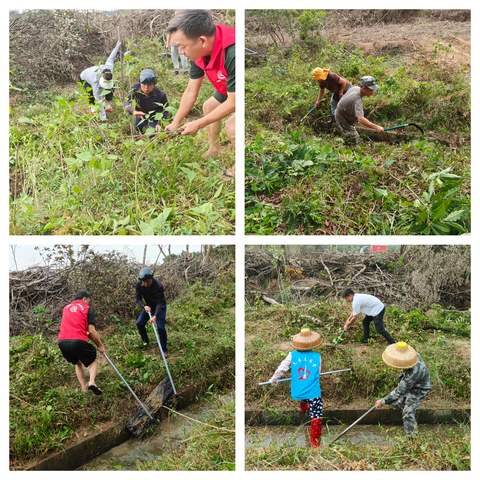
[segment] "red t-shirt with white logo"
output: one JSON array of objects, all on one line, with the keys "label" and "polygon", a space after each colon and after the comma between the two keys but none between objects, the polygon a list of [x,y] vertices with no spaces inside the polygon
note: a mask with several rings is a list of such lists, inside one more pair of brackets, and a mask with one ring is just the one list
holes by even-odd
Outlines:
[{"label": "red t-shirt with white logo", "polygon": [[62,319],[58,341],[63,340],[81,340],[88,341],[87,331],[88,329],[88,319],[87,319],[89,307],[86,303],[81,300],[76,300],[64,307]]}]

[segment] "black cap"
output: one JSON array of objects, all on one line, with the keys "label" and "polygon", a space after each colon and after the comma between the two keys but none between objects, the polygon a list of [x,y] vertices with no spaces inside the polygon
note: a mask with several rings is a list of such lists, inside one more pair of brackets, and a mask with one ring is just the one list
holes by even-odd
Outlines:
[{"label": "black cap", "polygon": [[145,267],[141,269],[139,276],[139,280],[144,281],[150,280],[153,279],[153,275],[152,271],[149,267]]},{"label": "black cap", "polygon": [[155,73],[152,69],[144,69],[140,74],[139,78],[139,82],[142,84],[151,85],[151,84],[155,85],[157,82],[157,77]]}]

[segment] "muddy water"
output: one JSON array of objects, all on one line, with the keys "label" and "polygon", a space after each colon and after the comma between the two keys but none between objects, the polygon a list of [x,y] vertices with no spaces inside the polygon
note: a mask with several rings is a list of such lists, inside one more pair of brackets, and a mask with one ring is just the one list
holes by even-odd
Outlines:
[{"label": "muddy water", "polygon": [[[246,429],[245,443],[245,447],[260,447],[275,446],[280,448],[285,446],[305,448],[310,446],[310,424],[308,423],[303,426],[292,426],[252,427]],[[402,426],[397,426],[381,427],[373,425],[357,425],[350,430],[334,444],[348,443],[358,445],[367,444],[381,446],[387,446],[395,442],[395,438],[404,434]],[[346,426],[334,426],[328,427],[324,425],[322,429],[322,445],[327,445],[338,435],[348,427]],[[451,425],[444,426],[430,425],[420,425],[419,430],[436,432],[440,437],[445,429],[456,428]]]},{"label": "muddy water", "polygon": [[[137,470],[136,465],[137,460],[143,461],[150,460],[161,457],[164,452],[169,452],[177,447],[183,440],[187,438],[194,422],[189,420],[182,416],[174,414],[156,426],[154,432],[145,436],[147,438],[136,439],[132,439],[120,445],[97,457],[92,461],[76,470],[110,470],[114,469],[125,470]],[[215,409],[207,402],[203,402],[199,404],[194,404],[178,412],[194,420],[205,422],[212,418],[215,414]],[[233,397],[222,397],[224,402],[233,403]]]}]

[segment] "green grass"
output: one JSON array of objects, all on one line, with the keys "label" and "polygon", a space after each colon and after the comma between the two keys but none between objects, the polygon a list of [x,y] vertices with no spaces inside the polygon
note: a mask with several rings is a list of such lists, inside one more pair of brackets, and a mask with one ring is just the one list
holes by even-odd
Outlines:
[{"label": "green grass", "polygon": [[181,445],[173,450],[166,451],[158,458],[143,462],[137,461],[138,470],[143,471],[228,471],[235,470],[235,402],[224,402],[215,395],[209,403],[215,410],[203,424],[194,423],[191,431]]},{"label": "green grass", "polygon": [[[323,344],[319,349],[322,359],[322,372],[354,367],[354,373],[347,372],[320,378],[324,404],[334,404],[338,407],[352,405],[356,403],[372,404],[395,388],[397,384],[397,373],[383,363],[381,356],[387,345],[385,339],[377,334],[372,323],[370,332],[371,338],[367,348],[358,349],[357,344],[362,336],[361,319],[345,333],[335,347],[334,343],[340,335],[349,312],[344,302],[322,302],[308,306],[288,307],[259,307],[246,310],[245,327],[246,336],[245,373],[245,400],[247,409],[268,407],[278,410],[296,409],[295,402],[291,401],[288,383],[274,388],[268,386],[258,387],[258,383],[268,381],[280,363],[292,349],[291,338],[305,326],[321,334]],[[470,358],[470,315],[443,311],[434,307],[427,315],[418,310],[407,312],[395,307],[387,308],[383,324],[396,341],[405,341],[421,353],[432,377],[432,390],[428,397],[429,404],[452,405],[462,405],[470,403],[471,385]],[[305,314],[321,319],[326,325],[321,327],[309,321]]]},{"label": "green grass", "polygon": [[434,431],[422,431],[416,441],[408,440],[406,436],[402,435],[397,436],[392,444],[387,447],[371,445],[336,444],[331,447],[325,447],[320,452],[309,449],[286,447],[279,448],[274,446],[262,448],[246,448],[245,455],[245,467],[246,471],[278,470],[359,471],[387,470],[460,471],[470,470],[471,455],[470,430],[469,425],[460,425],[453,427],[445,427],[440,435]]},{"label": "green grass", "polygon": [[[14,235],[85,235],[117,235],[160,234],[165,235],[234,234],[235,202],[234,185],[219,178],[223,170],[235,162],[235,153],[222,129],[221,140],[224,149],[220,158],[203,160],[202,155],[208,148],[207,132],[203,129],[194,137],[177,137],[168,141],[164,133],[151,138],[131,135],[133,118],[124,112],[117,89],[114,109],[105,123],[83,111],[87,104],[82,88],[76,85],[54,90],[58,95],[30,93],[23,98],[30,103],[20,104],[11,111],[10,134],[10,233]],[[124,71],[126,89],[135,82],[143,67],[154,68],[159,78],[158,86],[166,92],[174,115],[189,79],[173,77],[171,65],[160,62],[154,41],[144,39],[125,56]],[[189,119],[201,116],[201,105],[213,92],[206,81]],[[120,68],[117,61],[113,78],[120,82]]]},{"label": "green grass", "polygon": [[[393,235],[406,234],[439,235],[469,233],[471,228],[470,193],[470,77],[465,70],[448,76],[441,66],[441,61],[448,47],[439,44],[432,59],[426,52],[415,56],[371,57],[358,50],[346,53],[342,45],[318,40],[307,44],[299,41],[287,49],[270,51],[265,63],[246,69],[246,116],[245,187],[246,203],[245,222],[247,234]],[[365,116],[373,122],[386,127],[415,122],[423,127],[425,136],[413,129],[405,129],[406,139],[392,135],[391,142],[373,142],[368,139],[360,146],[348,148],[337,133],[318,123],[318,118],[331,113],[326,101],[300,125],[300,121],[313,105],[319,89],[311,74],[313,66],[328,65],[330,70],[339,72],[356,85],[365,73],[374,76],[381,87],[373,96],[364,100]]]},{"label": "green grass", "polygon": [[[27,335],[10,338],[10,464],[17,468],[38,455],[42,455],[62,446],[81,430],[88,432],[95,429],[100,424],[132,416],[138,406],[128,390],[108,364],[99,369],[97,383],[105,393],[100,397],[81,391],[72,365],[66,362],[56,344],[56,338],[49,338],[41,334],[34,336]],[[222,278],[222,284],[194,285],[180,298],[170,303],[167,315],[167,330],[169,338],[169,368],[178,392],[192,384],[208,386],[207,382],[214,372],[233,367],[235,355],[234,325],[235,321],[233,274],[225,274]],[[151,348],[139,350],[137,346],[140,341],[135,325],[135,317],[125,324],[111,324],[99,333],[109,357],[139,398],[146,398],[160,381],[168,376],[156,344],[152,330],[148,329],[151,340]],[[233,373],[227,384],[233,384]],[[202,295],[202,302],[198,302],[198,295]]]}]

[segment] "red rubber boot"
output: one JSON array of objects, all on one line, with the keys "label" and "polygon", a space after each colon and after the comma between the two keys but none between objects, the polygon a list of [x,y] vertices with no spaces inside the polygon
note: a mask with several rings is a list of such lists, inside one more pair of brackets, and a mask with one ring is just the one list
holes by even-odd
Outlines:
[{"label": "red rubber boot", "polygon": [[302,413],[307,411],[310,407],[308,403],[306,402],[300,401],[300,409]]},{"label": "red rubber boot", "polygon": [[321,449],[321,440],[322,422],[322,418],[315,418],[311,420],[311,430],[310,435],[311,447],[314,449]]}]

